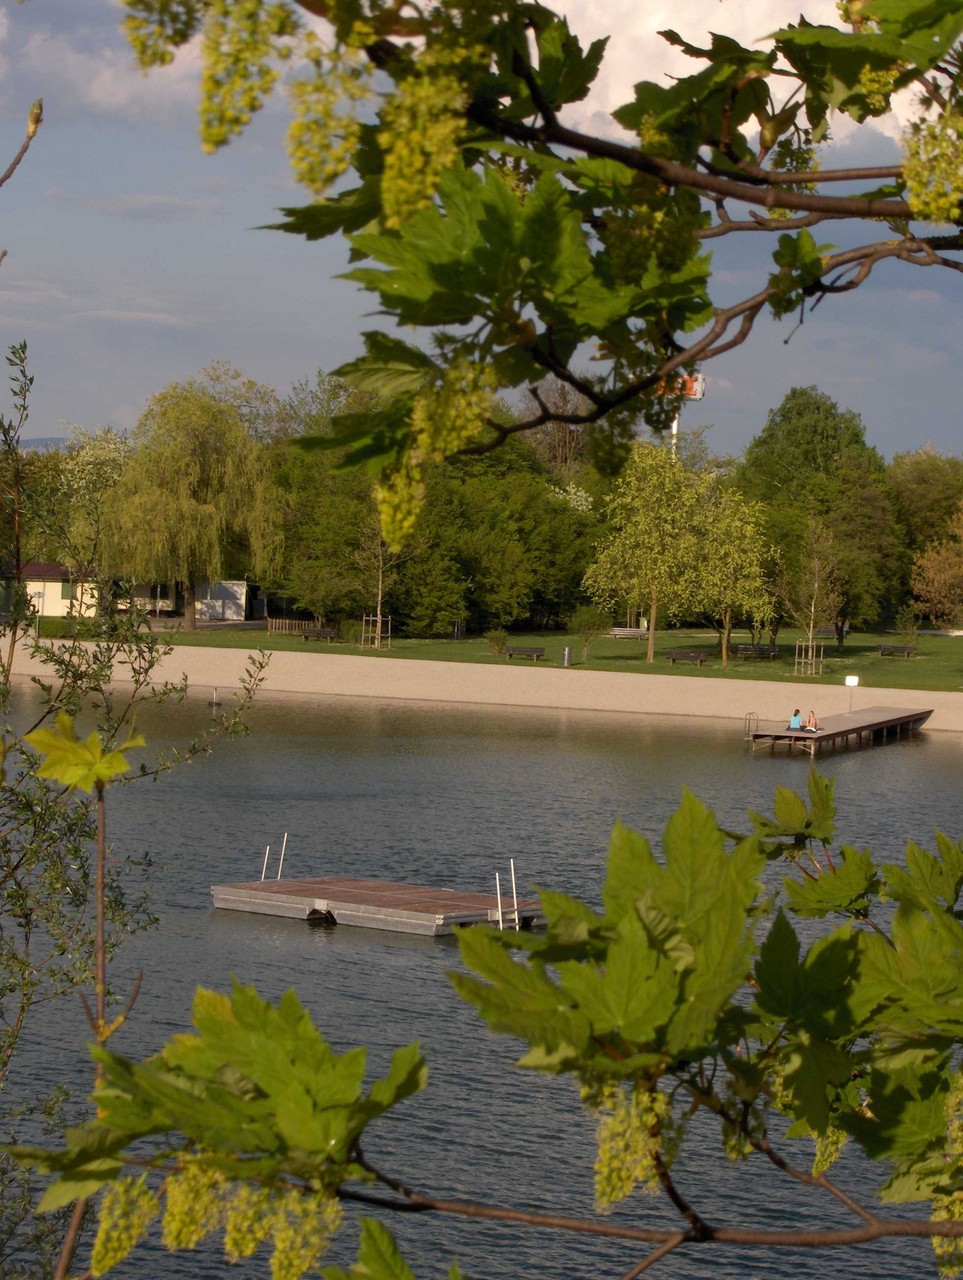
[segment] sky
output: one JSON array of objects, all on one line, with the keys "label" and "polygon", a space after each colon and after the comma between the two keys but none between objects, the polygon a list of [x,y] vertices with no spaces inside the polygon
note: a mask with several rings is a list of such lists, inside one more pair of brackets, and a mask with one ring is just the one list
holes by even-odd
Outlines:
[{"label": "sky", "polygon": [[[263,113],[243,137],[212,157],[201,152],[197,134],[198,59],[190,49],[169,68],[144,76],[134,68],[114,0],[8,0],[0,6],[0,171],[18,150],[32,100],[43,97],[45,121],[24,162],[0,192],[0,344],[5,348],[26,338],[34,384],[26,438],[64,436],[73,424],[131,429],[152,394],[221,360],[282,393],[361,354],[360,330],[376,327],[373,299],[337,275],[348,268],[346,247],[339,241],[309,242],[259,227],[276,220],[278,208],[309,201],[289,176],[283,144],[286,115],[282,98]],[[746,346],[705,366],[706,397],[683,408],[681,429],[708,426],[707,445],[719,454],[740,454],[792,386],[815,385],[864,421],[868,441],[887,457],[931,443],[944,453],[963,454],[956,395],[963,336],[959,273],[894,265],[882,268],[854,294],[824,300],[802,326],[761,318]],[[799,14],[791,0],[687,0],[643,5],[636,0],[560,0],[582,42],[615,31],[598,85],[570,119],[577,125],[612,132],[607,112],[630,97],[634,81],[685,73],[693,65],[655,33],[671,26],[698,45],[714,29],[751,43]],[[771,237],[751,235],[734,244],[717,242],[716,298],[724,304],[758,289],[768,272]],[[890,118],[868,137],[836,127],[833,134],[863,163],[879,163],[892,154],[898,125]],[[805,8],[811,20],[835,21],[832,0],[817,0]],[[831,228],[817,238],[836,243]]]}]

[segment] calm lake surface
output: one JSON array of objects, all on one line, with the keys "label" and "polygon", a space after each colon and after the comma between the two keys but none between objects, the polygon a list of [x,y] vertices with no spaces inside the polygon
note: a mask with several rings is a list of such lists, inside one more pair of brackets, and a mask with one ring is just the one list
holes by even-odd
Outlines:
[{"label": "calm lake surface", "polygon": [[[226,990],[232,976],[274,999],[292,985],[336,1049],[368,1043],[371,1073],[384,1071],[392,1049],[417,1038],[429,1058],[430,1088],[374,1128],[365,1145],[369,1159],[423,1191],[561,1213],[586,1214],[592,1202],[593,1123],[580,1112],[573,1084],[513,1071],[518,1044],[490,1035],[445,979],[460,962],[454,942],[360,930],[311,928],[302,922],[211,911],[211,883],[258,878],[267,843],[274,861],[287,831],[287,875],[344,873],[474,889],[493,889],[496,869],[506,884],[509,857],[515,857],[520,894],[543,884],[598,902],[609,830],[618,818],[657,842],[686,785],[730,828],[746,828],[746,809],[769,810],[777,784],[805,791],[809,760],[746,752],[739,725],[546,712],[380,703],[360,699],[302,703],[262,700],[252,716],[254,736],[218,746],[215,753],[154,783],[139,781],[110,795],[109,838],[119,850],[151,853],[156,862],[153,902],[161,925],[127,944],[112,972],[122,997],[137,968],[146,975],[134,1015],[112,1046],[139,1057],[188,1024],[191,995],[197,983]],[[934,828],[963,835],[960,789],[963,737],[933,735],[819,761],[820,770],[836,779],[841,839],[896,861],[910,836],[932,849]],[[445,1275],[455,1259],[467,1275],[503,1280],[520,1277],[615,1278],[643,1257],[637,1246],[426,1218],[390,1221],[419,1280]],[[721,1165],[709,1138],[677,1173],[683,1190],[709,1220],[758,1225],[849,1224],[832,1201],[780,1180],[769,1165]],[[929,1244],[912,1242],[833,1252],[780,1254],[712,1247],[671,1255],[652,1274],[671,1278],[822,1277],[895,1280],[935,1274]],[[90,1079],[82,1016],[71,1002],[36,1024],[20,1068],[40,1084]],[[175,1257],[147,1246],[117,1276],[177,1280],[226,1274],[225,1265],[213,1249]],[[152,750],[188,740],[211,713],[200,700],[156,710],[142,724]],[[637,1195],[612,1219],[673,1225],[678,1221],[657,1199]],[[836,1173],[849,1189],[868,1199],[874,1171],[847,1157]],[[349,1225],[330,1258],[345,1265],[354,1255],[355,1232]],[[267,1262],[230,1269],[231,1276],[266,1277]]]}]

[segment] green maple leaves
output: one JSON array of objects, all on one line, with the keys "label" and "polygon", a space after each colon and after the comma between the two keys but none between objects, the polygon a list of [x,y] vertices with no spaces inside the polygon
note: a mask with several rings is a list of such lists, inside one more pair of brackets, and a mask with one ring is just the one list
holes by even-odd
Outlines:
[{"label": "green maple leaves", "polygon": [[[547,934],[529,939],[477,930],[459,940],[473,976],[454,974],[451,980],[493,1028],[527,1044],[519,1065],[552,1073],[572,1073],[587,1086],[601,1078],[648,1087],[671,1080],[675,1098],[712,1108],[730,1131],[741,1114],[749,1135],[766,1131],[768,1113],[780,1110],[792,1120],[790,1136],[850,1134],[871,1158],[887,1160],[894,1172],[886,1191],[889,1199],[917,1198],[955,1186],[956,1157],[947,1162],[948,1101],[955,1085],[954,1051],[963,1036],[963,931],[955,912],[963,874],[962,847],[940,835],[936,856],[911,844],[905,868],[876,868],[870,853],[846,846],[830,859],[836,813],[831,782],[811,774],[808,800],[780,787],[773,817],[752,814],[755,835],[729,837],[700,803],[688,794],[666,829],[661,860],[641,836],[617,826],[610,848],[601,915],[558,894],[544,895]],[[765,895],[765,862],[787,857],[795,873],[783,878],[784,907]],[[813,921],[845,920],[813,938]],[[798,933],[791,916],[806,922]]]},{"label": "green maple leaves", "polygon": [[[475,334],[482,357],[491,361],[503,386],[539,376],[539,366],[511,349],[537,346],[550,331],[555,358],[569,360],[580,342],[592,336],[615,339],[627,323],[645,313],[658,280],[615,286],[603,276],[584,229],[585,202],[553,172],[542,174],[526,192],[513,192],[496,170],[479,174],[460,163],[448,170],[438,185],[437,204],[410,217],[393,236],[373,229],[351,236],[355,251],[381,265],[356,267],[345,275],[378,294],[384,308],[404,324],[435,327],[481,324]],[[708,259],[702,257],[700,271],[687,269],[678,274],[677,284],[687,286],[692,322],[705,317],[707,304],[704,291]],[[591,165],[582,162],[586,180],[599,186]],[[355,366],[345,372],[356,378]]]},{"label": "green maple leaves", "polygon": [[33,1148],[16,1148],[16,1155],[36,1168],[57,1175],[45,1193],[41,1208],[48,1210],[95,1191],[122,1172],[126,1148],[148,1136],[166,1137],[150,1163],[162,1168],[179,1152],[201,1153],[205,1164],[229,1178],[268,1184],[294,1179],[316,1190],[367,1176],[356,1160],[355,1146],[366,1126],[391,1107],[426,1086],[427,1068],[416,1044],[396,1050],[388,1074],[364,1092],[365,1050],[359,1047],[338,1056],[323,1039],[293,992],[285,994],[275,1007],[251,989],[236,983],[229,997],[199,988],[194,1000],[194,1033],[174,1036],[160,1054],[136,1064],[101,1047],[91,1050],[103,1073],[95,1093],[98,1117],[68,1134],[66,1150],[52,1153]]}]

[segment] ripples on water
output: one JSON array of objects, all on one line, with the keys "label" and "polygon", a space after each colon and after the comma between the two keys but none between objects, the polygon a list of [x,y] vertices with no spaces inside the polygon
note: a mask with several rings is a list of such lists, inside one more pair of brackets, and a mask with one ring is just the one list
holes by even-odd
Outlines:
[{"label": "ripples on water", "polygon": [[[617,817],[657,841],[686,784],[731,828],[744,828],[746,809],[769,810],[777,783],[805,791],[809,760],[745,752],[739,725],[546,712],[383,704],[358,699],[306,704],[264,700],[253,714],[255,736],[219,746],[212,757],[176,771],[158,784],[138,782],[111,794],[109,826],[115,846],[155,857],[154,900],[161,927],[127,944],[113,972],[121,993],[139,967],[146,977],[133,1017],[114,1045],[131,1056],[145,1055],[185,1024],[195,984],[225,989],[233,975],[273,998],[292,985],[336,1049],[367,1042],[371,1071],[384,1071],[392,1049],[417,1037],[429,1057],[430,1088],[377,1125],[365,1144],[370,1159],[425,1191],[577,1215],[591,1208],[592,1123],[579,1112],[572,1084],[512,1071],[517,1044],[487,1035],[474,1013],[456,998],[444,975],[460,963],[454,942],[355,930],[318,931],[301,922],[210,911],[211,883],[259,877],[266,843],[275,859],[287,831],[286,874],[344,873],[485,890],[515,856],[520,894],[543,884],[598,902],[608,833]],[[933,736],[820,761],[820,770],[836,778],[842,839],[896,860],[909,836],[932,848],[934,827],[963,834],[958,797],[961,742],[956,736]],[[420,1280],[444,1274],[454,1259],[470,1275],[512,1280],[516,1277],[616,1277],[642,1256],[629,1245],[423,1217],[390,1221]],[[788,1226],[846,1221],[831,1202],[776,1179],[768,1166],[723,1167],[696,1151],[679,1175],[684,1190],[711,1220]],[[666,1258],[653,1274],[674,1279],[823,1276],[830,1261],[824,1253],[779,1254],[707,1247]],[[88,1080],[83,1021],[71,1003],[38,1024],[22,1066],[37,1083]],[[831,1254],[834,1276],[896,1280],[933,1273],[928,1243],[893,1243]],[[183,1280],[224,1274],[224,1265],[211,1250],[176,1256],[147,1248],[116,1274],[141,1280]],[[189,738],[208,712],[201,702],[157,709],[142,726],[154,748]],[[677,1221],[658,1200],[636,1197],[612,1219],[675,1226]],[[872,1182],[859,1160],[845,1160],[846,1185],[866,1197]],[[331,1258],[345,1264],[354,1255],[352,1231]],[[230,1272],[255,1278],[268,1274],[261,1263]]]}]

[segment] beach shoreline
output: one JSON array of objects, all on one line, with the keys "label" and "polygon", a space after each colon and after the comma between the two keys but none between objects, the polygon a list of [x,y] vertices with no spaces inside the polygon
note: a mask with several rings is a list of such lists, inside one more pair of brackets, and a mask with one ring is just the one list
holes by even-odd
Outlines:
[{"label": "beach shoreline", "polygon": [[[959,733],[963,727],[963,693],[855,687],[797,680],[747,681],[687,677],[682,675],[584,671],[574,668],[543,667],[524,660],[503,665],[431,661],[310,652],[273,651],[262,687],[265,695],[286,698],[370,698],[383,701],[570,710],[741,722],[753,714],[762,726],[785,724],[794,707],[813,708],[820,717],[873,707],[895,707],[933,710],[925,729]],[[177,647],[159,663],[157,681],[177,681],[186,675],[191,692],[207,697],[240,689],[249,661],[246,651],[232,649]],[[31,657],[26,646],[18,648],[12,678],[24,682],[37,675],[49,680],[50,670]],[[114,678],[119,686],[126,683],[122,668]]]}]

